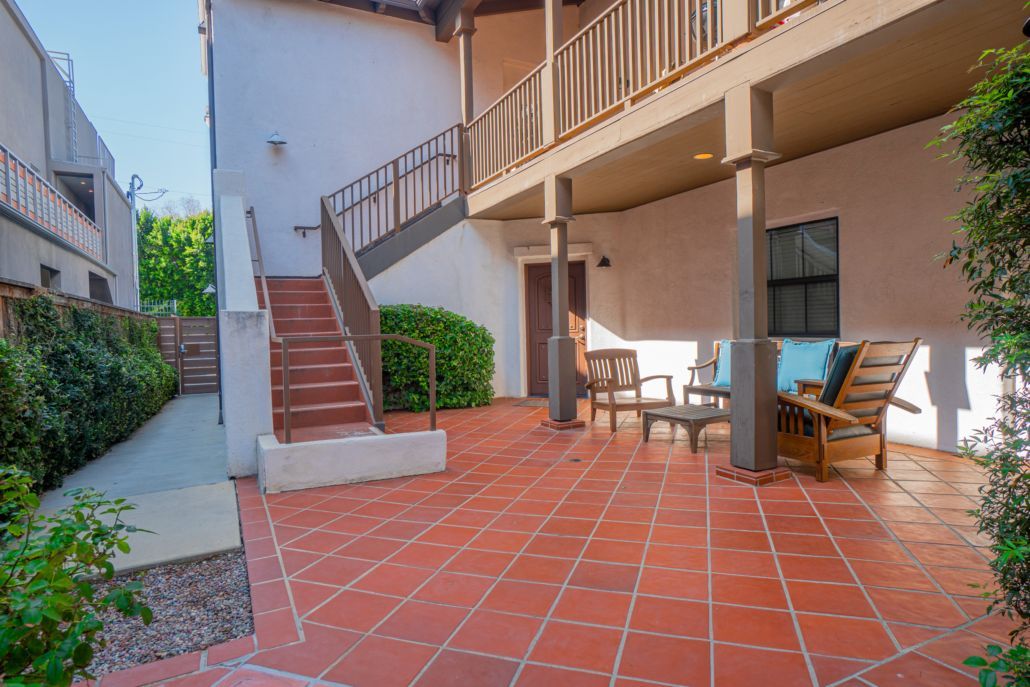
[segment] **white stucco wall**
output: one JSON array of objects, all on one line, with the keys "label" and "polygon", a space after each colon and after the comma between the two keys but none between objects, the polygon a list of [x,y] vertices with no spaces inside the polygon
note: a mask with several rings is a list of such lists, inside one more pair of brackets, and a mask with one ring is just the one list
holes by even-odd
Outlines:
[{"label": "white stucco wall", "polygon": [[[319,219],[319,196],[337,190],[459,121],[459,67],[456,41],[438,43],[432,26],[310,0],[213,0],[211,35],[214,47],[213,74],[218,168],[244,170],[261,233],[267,269],[271,275],[315,275],[321,270],[317,233],[303,238],[293,231],[294,225],[314,225]],[[543,60],[543,11],[530,11],[477,18],[473,46],[475,111],[480,113],[495,101],[517,78]],[[571,36],[578,28],[577,7],[564,10],[566,34]],[[288,142],[276,148],[265,142],[274,130]]]},{"label": "white stucco wall", "polygon": [[[950,246],[952,225],[946,220],[964,201],[954,190],[955,167],[936,160],[923,146],[946,119],[940,117],[773,167],[768,172],[768,226],[835,216],[839,218],[841,339],[899,340],[919,336],[925,341],[898,394],[924,408],[918,417],[893,409],[888,421],[892,439],[949,450],[992,414],[1000,383],[997,374],[979,372],[971,362],[981,343],[958,318],[968,295],[958,269],[944,270],[933,256]],[[579,216],[570,226],[570,244],[590,244],[587,260],[588,348],[626,346],[638,349],[642,374],[674,374],[677,393],[689,377],[685,366],[710,357],[714,341],[731,336],[732,267],[735,238],[735,189],[731,179],[620,213]],[[466,221],[371,280],[372,289],[380,303],[414,302],[447,307],[487,326],[497,338],[495,388],[497,395],[516,396],[526,393],[521,266],[514,248],[547,245],[547,230],[535,220],[508,222]],[[611,258],[611,269],[595,268],[602,254]]]},{"label": "white stucco wall", "polygon": [[[314,0],[213,0],[215,113],[218,167],[246,171],[249,197],[257,213],[267,271],[273,275],[314,275],[321,271],[318,233],[302,238],[293,231],[294,225],[318,223],[320,196],[339,188],[459,121],[457,45],[437,43],[432,26],[334,6]],[[265,141],[274,130],[289,142],[276,148]]]}]

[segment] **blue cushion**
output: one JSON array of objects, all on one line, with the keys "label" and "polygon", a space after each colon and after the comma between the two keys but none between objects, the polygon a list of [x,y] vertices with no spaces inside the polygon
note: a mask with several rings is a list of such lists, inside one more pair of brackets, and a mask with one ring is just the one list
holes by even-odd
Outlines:
[{"label": "blue cushion", "polygon": [[730,379],[731,357],[731,340],[721,340],[720,343],[718,359],[716,365],[715,376],[711,386],[728,387],[731,385]]},{"label": "blue cushion", "polygon": [[859,349],[858,345],[840,347],[835,357],[821,394],[818,399],[821,403],[833,406],[841,389]]},{"label": "blue cushion", "polygon": [[784,339],[779,362],[777,380],[777,387],[779,391],[797,393],[796,379],[810,379],[821,380],[825,379],[830,356],[835,344],[834,339],[816,342],[802,342]]}]

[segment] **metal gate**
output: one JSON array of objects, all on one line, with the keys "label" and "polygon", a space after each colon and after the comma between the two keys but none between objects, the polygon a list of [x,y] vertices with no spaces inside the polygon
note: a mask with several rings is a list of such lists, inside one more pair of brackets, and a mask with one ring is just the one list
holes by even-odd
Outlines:
[{"label": "metal gate", "polygon": [[216,322],[214,317],[159,317],[159,344],[163,359],[176,368],[179,374],[179,394],[214,393],[218,391],[217,336]]}]

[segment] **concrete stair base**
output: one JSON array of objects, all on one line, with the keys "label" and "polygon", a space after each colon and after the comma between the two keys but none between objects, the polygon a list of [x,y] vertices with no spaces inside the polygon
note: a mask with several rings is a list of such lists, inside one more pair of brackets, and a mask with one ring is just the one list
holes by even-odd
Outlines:
[{"label": "concrete stair base", "polygon": [[444,470],[446,463],[446,433],[441,430],[433,431],[396,434],[382,434],[376,433],[332,439],[283,444],[273,435],[264,435],[258,438],[258,456],[259,484],[263,491],[271,493],[432,473]]}]

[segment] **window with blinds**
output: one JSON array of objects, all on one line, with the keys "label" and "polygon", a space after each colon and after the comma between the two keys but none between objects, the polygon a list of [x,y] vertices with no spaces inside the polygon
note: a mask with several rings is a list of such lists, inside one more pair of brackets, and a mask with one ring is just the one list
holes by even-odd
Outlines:
[{"label": "window with blinds", "polygon": [[839,337],[838,256],[838,220],[834,218],[768,230],[768,300],[769,332],[771,336]]}]

